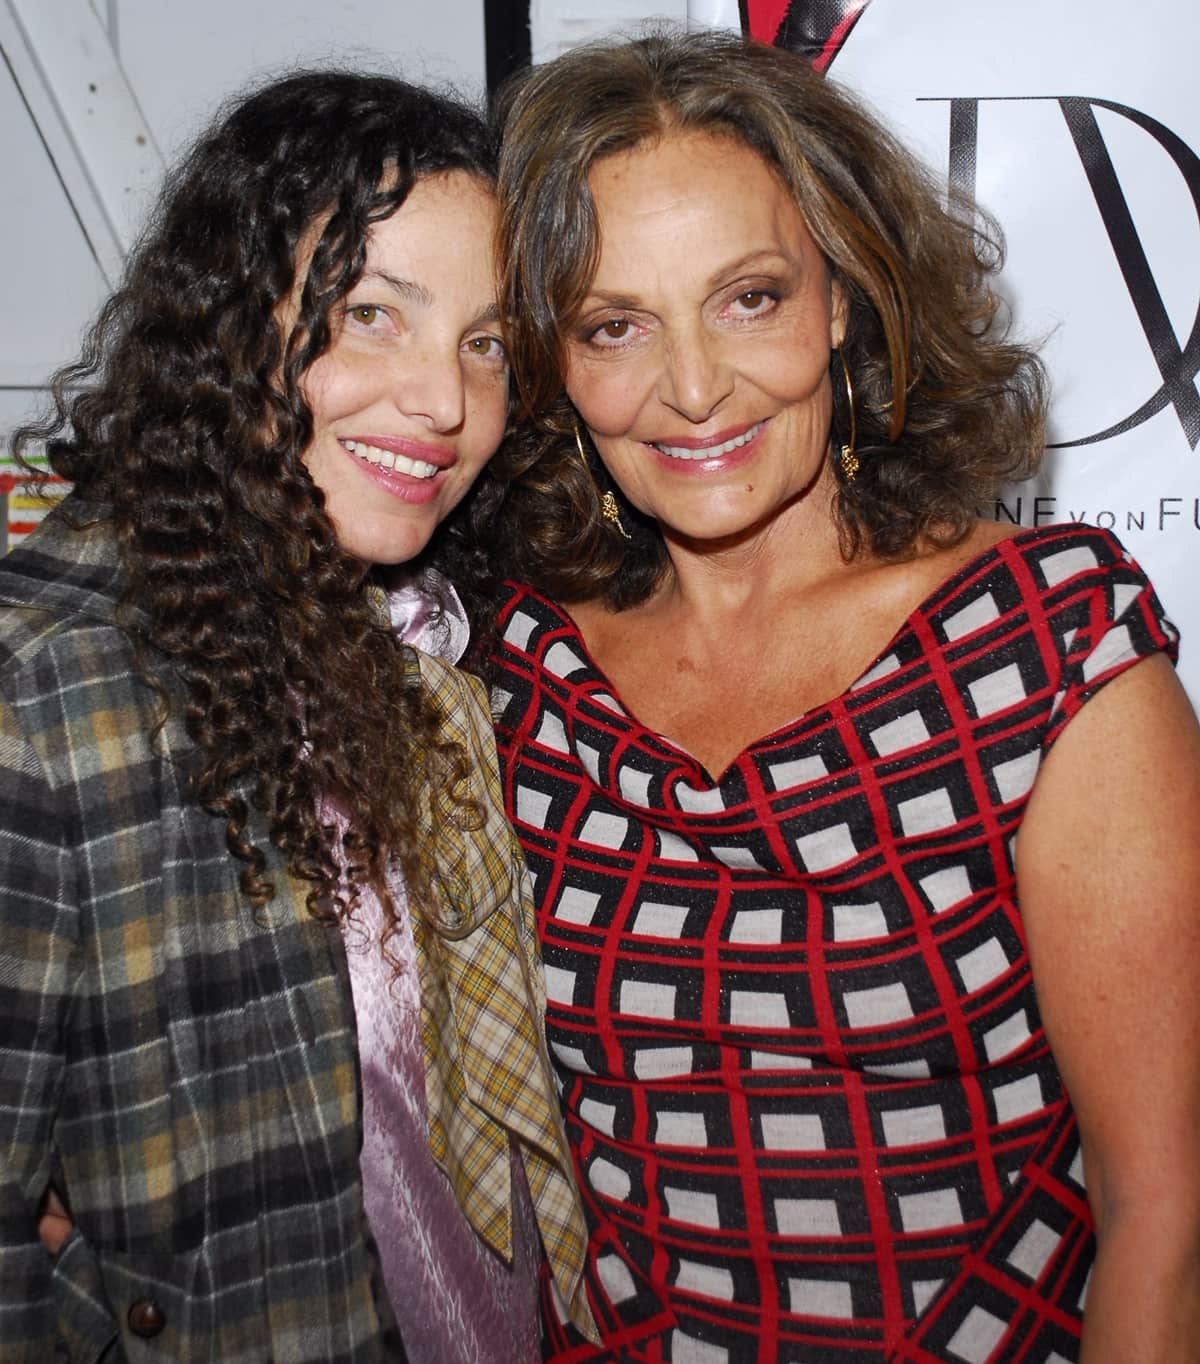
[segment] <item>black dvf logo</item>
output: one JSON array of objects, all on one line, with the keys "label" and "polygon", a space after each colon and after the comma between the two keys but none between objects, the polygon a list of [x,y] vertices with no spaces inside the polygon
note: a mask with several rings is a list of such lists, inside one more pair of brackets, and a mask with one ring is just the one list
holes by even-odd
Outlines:
[{"label": "black dvf logo", "polygon": [[[1182,175],[1200,220],[1200,159],[1183,140],[1158,121],[1130,107],[1108,100],[1069,96],[1010,97],[1011,101],[1033,97],[1058,103],[1094,197],[1127,288],[1162,379],[1162,385],[1127,417],[1103,430],[1078,439],[1057,443],[1058,448],[1093,444],[1134,429],[1170,404],[1174,409],[1192,450],[1200,443],[1200,399],[1194,381],[1200,369],[1200,310],[1184,345],[1180,345],[1149,264],[1120,183],[1096,119],[1097,107],[1120,115],[1151,136],[1166,151]],[[1008,102],[1002,97],[933,99],[950,106],[949,170],[951,182],[973,199],[975,192],[978,116],[980,103]]]}]

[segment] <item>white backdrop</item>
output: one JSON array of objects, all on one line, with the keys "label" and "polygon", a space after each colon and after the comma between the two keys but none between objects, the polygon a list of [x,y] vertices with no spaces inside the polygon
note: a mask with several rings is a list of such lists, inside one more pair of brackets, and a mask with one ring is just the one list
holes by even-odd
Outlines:
[{"label": "white backdrop", "polygon": [[1194,379],[1200,366],[1200,159],[1200,103],[1195,98],[1194,55],[1200,35],[1200,11],[1172,0],[1143,0],[1135,12],[1117,0],[1071,0],[1049,6],[1038,0],[871,0],[829,73],[862,94],[943,175],[951,168],[952,120],[958,178],[974,182],[977,199],[999,217],[1010,249],[1003,282],[1020,333],[1042,339],[1055,390],[1047,462],[1037,483],[1012,490],[990,514],[1027,525],[1077,519],[1113,529],[1151,575],[1170,614],[1184,633],[1181,673],[1194,701],[1200,700],[1200,595],[1195,588],[1200,549],[1200,402]]}]

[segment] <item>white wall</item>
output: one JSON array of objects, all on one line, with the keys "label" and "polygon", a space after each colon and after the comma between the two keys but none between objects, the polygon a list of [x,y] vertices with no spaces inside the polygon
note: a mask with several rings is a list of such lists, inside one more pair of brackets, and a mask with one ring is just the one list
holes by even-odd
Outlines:
[{"label": "white wall", "polygon": [[532,59],[535,64],[546,62],[579,44],[603,37],[634,32],[642,25],[660,20],[682,25],[689,20],[689,0],[530,0],[530,24]]},{"label": "white wall", "polygon": [[145,115],[168,157],[188,141],[215,101],[252,79],[291,64],[339,63],[367,69],[386,68],[414,80],[436,84],[453,83],[468,97],[482,97],[484,86],[483,0],[258,0],[116,0],[116,45]]},{"label": "white wall", "polygon": [[[247,82],[292,66],[335,62],[367,69],[389,68],[410,79],[453,86],[470,98],[482,98],[485,81],[483,0],[215,0],[89,0],[63,0],[25,0],[55,19],[56,41],[72,43],[91,26],[107,36],[147,126],[150,140],[170,159],[195,136],[217,104]],[[25,89],[19,88],[6,64],[0,64],[0,180],[6,188],[0,222],[0,439],[43,401],[37,388],[59,364],[73,358],[82,330],[109,290],[101,265],[94,257],[25,102],[44,114],[52,101],[32,77],[26,53],[13,64]],[[21,0],[0,0],[0,40],[19,47]],[[134,192],[144,203],[151,195],[151,177]],[[55,52],[42,50],[46,70],[54,66]],[[102,177],[106,167],[93,161],[91,171]]]}]

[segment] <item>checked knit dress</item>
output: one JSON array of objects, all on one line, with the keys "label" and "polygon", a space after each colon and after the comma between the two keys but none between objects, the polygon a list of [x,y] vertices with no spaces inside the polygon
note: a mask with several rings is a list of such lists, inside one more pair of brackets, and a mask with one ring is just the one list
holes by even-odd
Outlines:
[{"label": "checked knit dress", "polygon": [[625,711],[565,611],[530,590],[514,586],[502,611],[496,708],[507,801],[534,879],[547,985],[549,1043],[590,1228],[587,1286],[606,1345],[597,1350],[564,1324],[547,1287],[543,1302],[546,1358],[717,1364],[867,1364],[868,1360],[1063,1363],[1077,1359],[1086,1283],[1094,1249],[1075,1119],[1041,1026],[1018,901],[1013,848],[1042,757],[1092,693],[1148,653],[1176,653],[1176,636],[1146,579],[1111,534],[1076,524],[1022,531],[971,560],[914,610],[870,668],[844,693],[749,746],[719,778]]}]

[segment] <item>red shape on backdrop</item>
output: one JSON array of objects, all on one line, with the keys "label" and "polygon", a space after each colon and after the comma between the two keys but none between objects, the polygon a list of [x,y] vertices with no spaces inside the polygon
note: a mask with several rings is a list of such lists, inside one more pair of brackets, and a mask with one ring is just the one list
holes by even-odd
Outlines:
[{"label": "red shape on backdrop", "polygon": [[807,57],[818,72],[827,70],[870,0],[789,0],[744,0],[745,28],[752,38],[790,49]]},{"label": "red shape on backdrop", "polygon": [[745,26],[750,37],[766,43],[773,43],[789,7],[789,0],[745,0],[744,9],[747,20]]}]

